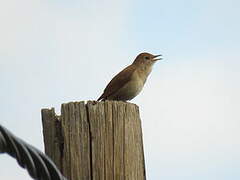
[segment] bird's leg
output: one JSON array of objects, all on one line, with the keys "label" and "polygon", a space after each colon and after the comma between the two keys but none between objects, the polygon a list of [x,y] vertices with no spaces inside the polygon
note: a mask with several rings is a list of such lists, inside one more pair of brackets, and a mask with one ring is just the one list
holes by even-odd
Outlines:
[{"label": "bird's leg", "polygon": [[98,102],[99,101],[93,100],[92,103],[94,105],[96,105]]}]

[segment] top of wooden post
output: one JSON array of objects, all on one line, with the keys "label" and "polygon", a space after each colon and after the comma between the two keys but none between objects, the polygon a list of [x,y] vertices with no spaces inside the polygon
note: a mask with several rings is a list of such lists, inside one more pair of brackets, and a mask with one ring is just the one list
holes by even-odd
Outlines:
[{"label": "top of wooden post", "polygon": [[143,148],[141,124],[138,106],[134,104],[118,101],[105,101],[101,102],[89,101],[85,104],[85,101],[79,102],[62,103],[60,116],[55,115],[54,109],[43,109],[42,114],[44,141],[46,153],[49,155],[61,170],[64,175],[70,179],[75,180],[95,180],[113,180],[117,179],[132,180],[145,180],[145,172]]}]

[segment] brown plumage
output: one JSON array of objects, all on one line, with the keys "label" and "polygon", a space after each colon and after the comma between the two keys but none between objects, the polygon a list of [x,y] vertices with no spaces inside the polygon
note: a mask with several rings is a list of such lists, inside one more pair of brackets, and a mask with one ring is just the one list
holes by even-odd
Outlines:
[{"label": "brown plumage", "polygon": [[162,59],[161,58],[157,59],[156,58],[162,55],[154,55],[147,53],[140,53],[136,58],[133,63],[124,69],[113,78],[109,83],[104,90],[103,94],[98,98],[98,102],[100,100],[118,100],[125,101],[133,99],[133,98],[139,94],[143,87],[146,81],[146,80],[152,69],[153,64],[158,60]]}]

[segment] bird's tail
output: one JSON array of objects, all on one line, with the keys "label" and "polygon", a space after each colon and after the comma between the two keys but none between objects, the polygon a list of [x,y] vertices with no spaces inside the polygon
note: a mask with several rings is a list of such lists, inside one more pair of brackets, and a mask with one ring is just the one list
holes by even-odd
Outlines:
[{"label": "bird's tail", "polygon": [[102,100],[104,98],[102,94],[97,100],[98,101]]}]

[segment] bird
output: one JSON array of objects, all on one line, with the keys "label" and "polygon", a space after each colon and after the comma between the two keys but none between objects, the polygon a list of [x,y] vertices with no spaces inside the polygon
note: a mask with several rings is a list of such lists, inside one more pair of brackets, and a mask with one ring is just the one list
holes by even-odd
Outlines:
[{"label": "bird", "polygon": [[153,55],[149,53],[145,52],[143,52],[138,55],[135,59],[132,64],[128,66],[120,72],[115,76],[113,78],[108,84],[104,90],[102,94],[97,100],[98,101],[112,100],[121,101],[125,101],[131,100],[138,95],[141,91],[148,77],[152,70],[152,68],[156,61],[161,60],[163,59],[161,58],[157,58],[163,55]]}]

